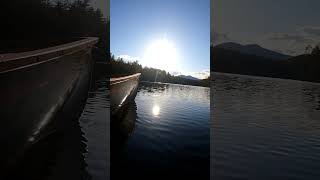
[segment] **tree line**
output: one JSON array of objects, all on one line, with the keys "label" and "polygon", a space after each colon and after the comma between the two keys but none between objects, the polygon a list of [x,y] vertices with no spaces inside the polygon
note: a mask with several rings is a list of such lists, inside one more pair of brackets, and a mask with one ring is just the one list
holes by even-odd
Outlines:
[{"label": "tree line", "polygon": [[314,46],[310,45],[307,45],[305,49],[305,54],[316,55],[320,55],[320,44]]},{"label": "tree line", "polygon": [[204,80],[192,80],[180,77],[179,76],[175,76],[164,70],[159,69],[150,67],[141,67],[143,66],[137,62],[139,61],[128,62],[121,58],[117,58],[113,55],[111,55],[110,60],[111,68],[111,72],[110,72],[112,76],[119,76],[128,75],[136,73],[141,73],[141,75],[140,80],[144,81],[155,82],[170,83],[188,85],[201,86],[205,86],[209,87],[210,83],[210,77]]},{"label": "tree line", "polygon": [[270,59],[248,54],[238,52],[221,48],[213,47],[211,45],[211,65],[212,71],[229,73],[250,75],[290,79],[316,82],[320,82],[320,46],[316,44],[313,48],[311,45],[307,46],[304,54],[292,57],[285,60],[274,59]]},{"label": "tree line", "polygon": [[104,18],[103,14],[100,9],[94,9],[90,4],[90,0],[75,0],[71,1],[67,0],[6,0],[0,2],[1,11],[0,12],[1,23],[0,34],[0,51],[4,52],[21,48],[27,48],[24,46],[32,46],[34,47],[57,44],[61,42],[70,41],[79,37],[94,36],[100,39],[98,47],[108,52],[110,51],[109,45],[110,23],[108,18]]}]

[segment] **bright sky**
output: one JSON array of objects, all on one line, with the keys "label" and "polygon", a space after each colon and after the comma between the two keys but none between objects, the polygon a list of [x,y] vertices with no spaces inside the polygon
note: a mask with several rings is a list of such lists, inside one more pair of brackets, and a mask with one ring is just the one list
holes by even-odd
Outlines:
[{"label": "bright sky", "polygon": [[306,46],[309,44],[313,45],[320,42],[320,13],[319,9],[320,5],[320,0],[213,0],[212,7],[213,7],[212,14],[213,43],[216,44],[228,41],[236,42],[244,44],[249,44],[253,43],[258,44],[269,49],[288,54],[295,55],[303,53]]},{"label": "bright sky", "polygon": [[122,57],[127,60],[136,60],[144,66],[159,68],[175,74],[191,75],[195,77],[202,78],[209,73],[210,65],[210,0],[111,0],[110,4],[111,48],[111,52],[117,57]]}]

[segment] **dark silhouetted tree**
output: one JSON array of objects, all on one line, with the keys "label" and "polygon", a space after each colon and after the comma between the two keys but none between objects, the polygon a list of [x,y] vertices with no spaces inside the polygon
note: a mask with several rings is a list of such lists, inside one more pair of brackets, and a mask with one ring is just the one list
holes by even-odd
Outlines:
[{"label": "dark silhouetted tree", "polygon": [[109,52],[109,28],[110,24],[109,19],[104,18],[102,12],[98,9],[91,7],[89,0],[10,0],[0,1],[1,12],[0,13],[1,22],[0,35],[0,51],[5,52],[11,49],[23,48],[26,46],[34,47],[47,45],[48,47],[54,42],[56,43],[68,41],[81,37],[90,36],[99,37],[98,47],[103,49],[107,52]]},{"label": "dark silhouetted tree", "polygon": [[320,56],[320,50],[319,45],[317,45],[312,49],[311,54],[313,55]]},{"label": "dark silhouetted tree", "polygon": [[312,50],[312,46],[310,45],[308,45],[305,49],[305,54],[311,54]]}]

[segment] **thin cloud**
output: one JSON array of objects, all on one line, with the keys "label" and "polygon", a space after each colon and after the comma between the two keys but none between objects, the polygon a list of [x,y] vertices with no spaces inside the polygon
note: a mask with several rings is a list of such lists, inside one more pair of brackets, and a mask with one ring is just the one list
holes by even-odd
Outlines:
[{"label": "thin cloud", "polygon": [[172,74],[170,75],[177,76],[182,75],[182,73],[177,71],[172,71],[168,73]]},{"label": "thin cloud", "polygon": [[319,42],[320,38],[320,27],[308,26],[302,26],[294,30],[294,32],[290,33],[275,33],[267,35],[266,40],[267,40],[272,43],[270,44],[277,43],[274,45],[280,45],[280,43],[282,47],[276,47],[279,49],[283,52],[287,54],[293,55],[297,55],[303,53],[304,53],[306,46],[311,45],[317,44]]},{"label": "thin cloud", "polygon": [[213,44],[214,45],[225,42],[231,41],[231,39],[227,33],[225,33],[213,32],[213,34],[211,38],[212,38],[211,41]]},{"label": "thin cloud", "polygon": [[134,57],[127,55],[120,55],[116,57],[119,58],[120,58],[124,60],[125,61],[130,62],[139,61],[140,58],[138,57]]},{"label": "thin cloud", "polygon": [[268,38],[269,40],[284,41],[293,41],[297,43],[314,43],[314,41],[313,40],[309,38],[304,35],[295,33],[276,33],[278,34],[273,34]]},{"label": "thin cloud", "polygon": [[269,40],[274,40],[289,41],[293,41],[299,43],[308,43],[310,44],[315,43],[316,40],[319,40],[320,36],[320,27],[318,26],[303,26],[298,28],[297,28],[294,33],[276,33],[272,34],[269,36]]},{"label": "thin cloud", "polygon": [[196,78],[201,79],[205,79],[209,77],[210,75],[210,70],[204,70],[200,72],[193,72],[188,75],[190,75]]},{"label": "thin cloud", "polygon": [[320,27],[314,26],[304,26],[306,27],[302,27],[297,30],[309,36],[315,36],[320,37]]},{"label": "thin cloud", "polygon": [[210,75],[210,70],[202,70],[204,71],[196,72],[186,72],[184,73],[176,71],[170,72],[169,73],[174,76],[178,76],[182,75],[196,77],[194,78],[201,79],[205,79],[209,77]]}]

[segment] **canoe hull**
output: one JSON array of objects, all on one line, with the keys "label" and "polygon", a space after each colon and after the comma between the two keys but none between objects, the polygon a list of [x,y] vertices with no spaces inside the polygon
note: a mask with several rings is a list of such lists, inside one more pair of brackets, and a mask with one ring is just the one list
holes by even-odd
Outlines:
[{"label": "canoe hull", "polygon": [[[24,152],[35,143],[42,139],[56,130],[55,128],[58,123],[55,117],[68,102],[72,93],[79,90],[86,91],[89,86],[92,66],[91,53],[92,46],[96,42],[96,38],[92,41],[88,41],[85,45],[72,46],[72,51],[67,47],[60,49],[63,51],[48,50],[44,49],[39,53],[33,53],[27,53],[29,56],[21,56],[17,55],[16,59],[12,59],[9,61],[2,61],[1,68],[8,68],[0,70],[0,81],[3,85],[0,88],[1,103],[0,116],[2,123],[0,133],[0,142],[2,147],[6,147],[0,149],[0,166],[5,168],[13,166],[22,157]],[[37,60],[37,62],[32,61]]]},{"label": "canoe hull", "polygon": [[128,104],[129,103],[133,101],[137,93],[139,82],[140,77],[141,73],[139,73],[132,75],[119,78],[111,78],[110,84],[111,104],[111,112],[112,116],[115,116],[120,117],[123,111]]}]

